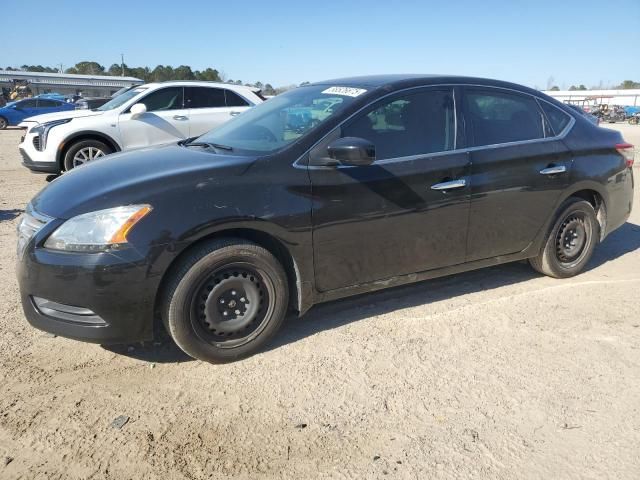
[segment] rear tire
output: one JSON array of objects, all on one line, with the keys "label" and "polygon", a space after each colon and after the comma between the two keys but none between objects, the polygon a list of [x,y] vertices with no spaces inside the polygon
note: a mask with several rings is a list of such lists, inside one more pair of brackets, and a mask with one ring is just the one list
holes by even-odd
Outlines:
[{"label": "rear tire", "polygon": [[80,141],[73,144],[71,146],[66,152],[64,158],[64,168],[66,172],[76,167],[95,159],[100,158],[113,152],[113,151],[108,145],[101,141],[89,139]]},{"label": "rear tire", "polygon": [[593,207],[589,202],[573,197],[563,203],[559,210],[559,214],[547,238],[542,252],[536,257],[529,259],[531,266],[539,272],[554,278],[568,278],[576,275],[583,270],[591,258],[600,237],[600,226]]},{"label": "rear tire", "polygon": [[8,122],[4,117],[0,117],[0,130],[4,130],[8,126]]},{"label": "rear tire", "polygon": [[282,325],[288,309],[288,286],[285,271],[275,257],[263,247],[241,239],[219,239],[207,243],[189,252],[172,271],[164,292],[164,305],[162,316],[166,329],[175,342],[187,355],[200,360],[215,363],[235,360],[255,353],[272,338]]}]

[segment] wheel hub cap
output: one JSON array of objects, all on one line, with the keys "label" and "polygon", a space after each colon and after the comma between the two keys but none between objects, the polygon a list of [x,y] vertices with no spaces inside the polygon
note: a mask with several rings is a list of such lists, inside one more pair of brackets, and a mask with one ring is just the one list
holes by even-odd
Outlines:
[{"label": "wheel hub cap", "polygon": [[87,162],[104,156],[104,152],[96,147],[87,147],[80,150],[74,155],[73,162],[74,167],[81,165]]},{"label": "wheel hub cap", "polygon": [[204,283],[198,295],[198,312],[200,323],[209,336],[215,341],[246,337],[259,326],[264,316],[264,306],[267,302],[266,289],[259,276],[251,270],[233,269],[215,274]]},{"label": "wheel hub cap", "polygon": [[572,262],[580,256],[587,242],[587,233],[584,220],[577,216],[571,216],[565,220],[559,230],[556,242],[558,260],[564,263]]}]

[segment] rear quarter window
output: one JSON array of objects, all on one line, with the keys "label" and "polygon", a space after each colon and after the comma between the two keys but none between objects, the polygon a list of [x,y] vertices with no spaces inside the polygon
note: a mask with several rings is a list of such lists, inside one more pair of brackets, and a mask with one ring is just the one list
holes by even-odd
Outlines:
[{"label": "rear quarter window", "polygon": [[225,90],[226,102],[227,107],[236,107],[249,106],[248,102],[240,96],[234,92],[229,90]]},{"label": "rear quarter window", "polygon": [[568,125],[571,119],[570,115],[558,108],[550,104],[543,100],[541,100],[540,103],[543,110],[555,135],[560,135]]}]

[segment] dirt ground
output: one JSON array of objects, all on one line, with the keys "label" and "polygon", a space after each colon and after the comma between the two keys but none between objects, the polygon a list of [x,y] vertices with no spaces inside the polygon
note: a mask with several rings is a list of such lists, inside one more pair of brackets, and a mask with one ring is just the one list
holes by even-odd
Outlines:
[{"label": "dirt ground", "polygon": [[[588,271],[574,279],[558,281],[535,274],[525,263],[505,265],[316,307],[301,319],[290,319],[270,349],[249,359],[226,365],[212,365],[188,359],[168,341],[153,345],[109,348],[53,337],[28,326],[19,305],[15,269],[15,228],[27,201],[46,184],[44,178],[21,168],[17,149],[19,130],[0,131],[0,479],[192,479],[425,478],[640,479],[640,189],[636,189],[636,208],[629,222],[609,237],[597,251]],[[628,140],[640,146],[640,127],[621,125]],[[120,415],[129,419],[120,429],[111,424]]]}]

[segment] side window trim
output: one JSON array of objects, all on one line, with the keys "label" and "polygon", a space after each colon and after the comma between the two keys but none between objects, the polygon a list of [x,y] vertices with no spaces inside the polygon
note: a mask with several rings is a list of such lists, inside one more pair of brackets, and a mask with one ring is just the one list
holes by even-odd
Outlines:
[{"label": "side window trim", "polygon": [[[291,164],[296,168],[329,169],[337,168],[320,165],[314,165],[310,156],[318,146],[344,124],[379,101],[402,92],[406,93],[428,88],[451,88],[454,92],[454,101],[456,105],[455,127],[458,133],[456,137],[456,145],[456,149],[438,153],[421,155],[420,158],[424,157],[446,155],[490,148],[498,148],[523,144],[560,140],[568,135],[576,122],[572,114],[569,123],[560,135],[531,140],[527,140],[498,144],[488,145],[477,147],[469,146],[469,140],[464,113],[462,109],[462,101],[463,90],[468,87],[475,87],[507,91],[531,97],[535,100],[545,100],[531,93],[505,87],[491,85],[454,83],[450,84],[423,85],[392,92],[373,100],[360,108],[344,120],[332,130],[328,132],[312,145]],[[411,159],[411,157],[398,157],[395,161],[403,159]],[[340,168],[349,168],[347,165]],[[389,160],[380,160],[384,162]],[[462,137],[463,141],[459,142]]]}]

